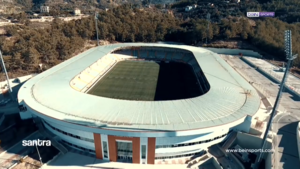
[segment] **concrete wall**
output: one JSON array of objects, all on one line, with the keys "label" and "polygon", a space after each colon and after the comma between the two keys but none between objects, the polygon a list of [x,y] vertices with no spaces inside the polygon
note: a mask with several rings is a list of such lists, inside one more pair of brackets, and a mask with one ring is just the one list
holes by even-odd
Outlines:
[{"label": "concrete wall", "polygon": [[250,116],[246,116],[245,120],[244,121],[244,122],[239,125],[237,125],[236,127],[232,128],[237,131],[240,131],[248,133],[250,132],[252,117]]},{"label": "concrete wall", "polygon": [[[199,162],[201,163],[199,166],[199,168],[203,168],[201,166],[205,167],[203,166],[207,165],[211,165],[214,166],[215,169],[222,169],[221,165],[218,163],[215,157],[212,157],[203,162]],[[197,168],[193,166],[193,167],[190,168]]]},{"label": "concrete wall", "polygon": [[222,169],[222,168],[215,158],[213,157],[211,161],[215,168],[216,169]]},{"label": "concrete wall", "polygon": [[241,52],[243,55],[244,56],[251,56],[259,58],[263,58],[261,57],[263,56],[258,53],[251,50],[234,49],[221,48],[204,48],[206,49],[219,54],[234,55],[239,55]]},{"label": "concrete wall", "polygon": [[[244,133],[238,133],[236,139],[236,144],[239,144],[242,148],[249,149],[261,149],[262,139],[259,137],[251,135]],[[270,141],[267,140],[265,147],[265,149],[272,149],[272,145]],[[262,157],[265,159],[268,157],[266,156],[270,153],[264,153],[266,154]]]},{"label": "concrete wall", "polygon": [[259,136],[263,133],[261,131],[254,128],[250,128],[249,133],[250,134]]},{"label": "concrete wall", "polygon": [[[258,67],[246,58],[244,57],[242,57],[241,60],[242,60],[249,65],[255,68],[256,68],[256,70],[262,74],[270,79],[271,79],[279,84],[281,83],[281,77],[279,81],[278,79],[267,72],[262,68]],[[287,83],[284,84],[285,88],[284,90],[289,92],[290,94],[300,98],[300,94],[299,94],[295,91],[290,88],[287,84]],[[299,78],[293,75],[289,74],[289,76],[293,76],[298,79]]]},{"label": "concrete wall", "polygon": [[227,154],[229,158],[234,159],[234,160],[238,165],[239,169],[245,169],[244,165],[241,163],[239,159],[237,159],[235,155],[232,154],[234,153],[229,153]]},{"label": "concrete wall", "polygon": [[0,113],[0,126],[1,126],[5,118],[5,114],[4,113]]},{"label": "concrete wall", "polygon": [[269,152],[265,160],[265,169],[272,169],[272,154],[270,153]]}]

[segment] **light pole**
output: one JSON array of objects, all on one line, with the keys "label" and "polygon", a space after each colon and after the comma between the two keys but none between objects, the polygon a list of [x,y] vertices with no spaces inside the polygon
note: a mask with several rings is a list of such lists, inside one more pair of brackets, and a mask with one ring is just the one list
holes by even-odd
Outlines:
[{"label": "light pole", "polygon": [[207,33],[206,40],[206,44],[208,44],[209,31],[209,27],[210,17],[211,16],[209,12],[207,15]]},{"label": "light pole", "polygon": [[[290,30],[286,30],[288,31],[285,31],[285,49],[286,55],[288,62],[286,66],[286,68],[280,87],[275,103],[271,115],[270,113],[270,118],[262,141],[261,148],[263,150],[265,149],[265,145],[269,130],[270,130],[270,126],[272,125],[274,115],[275,115],[284,87],[284,85],[288,75],[290,66],[292,62],[297,56],[298,55],[292,55],[292,38],[291,36],[292,34]],[[260,152],[257,158],[256,157],[255,168],[258,168],[262,158],[262,153],[264,152]]]},{"label": "light pole", "polygon": [[0,54],[1,64],[3,71],[6,77],[7,83],[9,89],[10,95],[12,93],[12,89],[10,85],[9,78],[5,65],[1,50],[0,49]]},{"label": "light pole", "polygon": [[42,159],[39,152],[37,145],[36,144],[37,153],[38,151],[39,159],[41,164],[41,168],[43,166]]},{"label": "light pole", "polygon": [[98,14],[99,13],[95,12],[95,25],[97,40],[97,44],[99,47],[99,43],[98,30],[98,26],[97,22],[98,18]]}]

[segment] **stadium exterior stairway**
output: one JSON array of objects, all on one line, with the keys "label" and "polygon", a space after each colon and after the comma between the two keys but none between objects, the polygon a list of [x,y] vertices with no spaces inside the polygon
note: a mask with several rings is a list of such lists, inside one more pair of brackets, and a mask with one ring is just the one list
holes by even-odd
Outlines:
[{"label": "stadium exterior stairway", "polygon": [[230,147],[235,140],[236,139],[237,133],[236,131],[232,131],[227,139],[222,146],[223,150],[227,150],[229,147],[230,149]]},{"label": "stadium exterior stairway", "polygon": [[54,135],[46,130],[43,124],[43,123],[40,118],[36,117],[35,119],[34,117],[34,120],[38,128],[40,133],[44,136],[51,140],[51,144],[61,152],[61,153],[66,154],[68,151],[68,149],[58,142],[57,139],[58,139],[57,136]]}]

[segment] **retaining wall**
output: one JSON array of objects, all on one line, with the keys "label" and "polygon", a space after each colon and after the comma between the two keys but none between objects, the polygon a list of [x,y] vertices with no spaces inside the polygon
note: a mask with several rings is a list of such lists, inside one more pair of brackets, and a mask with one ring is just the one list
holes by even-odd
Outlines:
[{"label": "retaining wall", "polygon": [[[268,78],[275,82],[279,84],[282,82],[280,81],[275,77],[271,75],[263,69],[257,66],[250,61],[246,59],[243,57],[241,57],[241,61],[242,60],[246,63],[255,68],[256,68],[256,70]],[[284,86],[285,88],[284,90],[291,94],[292,95],[300,98],[300,94],[299,94],[295,91],[290,88],[290,87],[286,85],[286,82]]]},{"label": "retaining wall", "polygon": [[239,55],[241,52],[243,55],[244,56],[250,56],[258,58],[263,58],[261,57],[263,56],[258,53],[251,50],[235,49],[219,48],[204,48],[211,51],[215,53],[229,55]]}]

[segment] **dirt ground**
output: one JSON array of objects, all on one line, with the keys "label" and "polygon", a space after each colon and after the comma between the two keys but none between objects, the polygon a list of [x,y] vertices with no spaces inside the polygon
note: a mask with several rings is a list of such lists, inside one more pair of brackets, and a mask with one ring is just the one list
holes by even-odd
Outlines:
[{"label": "dirt ground", "polygon": [[41,167],[41,163],[38,161],[29,157],[26,158],[20,163],[16,166],[15,165],[14,169],[39,169]]},{"label": "dirt ground", "polygon": [[[41,166],[41,164],[39,160],[39,156],[35,148],[34,148],[32,152],[28,154],[28,157],[20,161],[20,162],[16,167],[15,165],[14,169],[39,169]],[[59,152],[57,149],[51,146],[52,147],[39,147],[39,152],[43,163],[46,163],[58,154]]]}]

